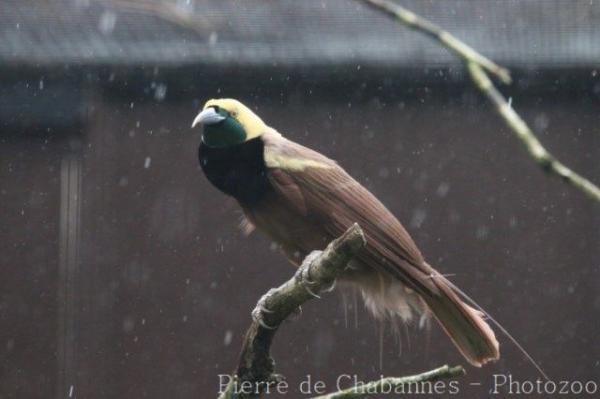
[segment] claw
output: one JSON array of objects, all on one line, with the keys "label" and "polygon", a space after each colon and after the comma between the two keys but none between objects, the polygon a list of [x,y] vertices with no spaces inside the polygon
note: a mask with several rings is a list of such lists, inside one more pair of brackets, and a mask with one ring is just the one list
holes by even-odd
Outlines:
[{"label": "claw", "polygon": [[253,321],[257,322],[261,326],[266,329],[273,330],[277,328],[275,327],[274,327],[267,325],[264,321],[263,313],[273,313],[270,311],[265,311],[265,308],[260,306],[261,305],[257,305],[257,306],[251,313]]},{"label": "claw", "polygon": [[264,306],[262,306],[261,310],[263,313],[267,313],[270,314],[275,313],[275,312],[269,309]]},{"label": "claw", "polygon": [[321,296],[318,295],[311,290],[308,285],[304,284],[303,285],[304,289],[312,296],[315,298],[320,299],[321,299]]},{"label": "claw", "polygon": [[315,259],[323,252],[321,251],[312,251],[304,260],[298,270],[296,274],[296,278],[301,282],[305,290],[312,296],[318,299],[322,298],[312,290],[309,286],[314,284],[310,277],[310,266]]},{"label": "claw", "polygon": [[[320,255],[321,255],[322,251],[312,251],[305,259],[302,264],[299,268],[296,275],[298,280],[300,281],[307,292],[312,296],[317,299],[321,299],[321,296],[314,292],[309,286],[315,284],[310,277],[310,266],[315,259]],[[331,292],[336,286],[336,281],[334,280],[332,285],[325,289],[321,291],[325,292]]]},{"label": "claw", "polygon": [[263,328],[273,330],[278,327],[274,327],[267,325],[264,321],[264,313],[270,314],[275,312],[267,308],[265,304],[270,295],[272,290],[271,290],[261,297],[256,306],[251,313],[252,319],[256,322],[260,324]]},{"label": "claw", "polygon": [[263,318],[258,318],[256,321],[264,328],[270,330],[274,330],[277,328],[268,325],[261,319]]}]

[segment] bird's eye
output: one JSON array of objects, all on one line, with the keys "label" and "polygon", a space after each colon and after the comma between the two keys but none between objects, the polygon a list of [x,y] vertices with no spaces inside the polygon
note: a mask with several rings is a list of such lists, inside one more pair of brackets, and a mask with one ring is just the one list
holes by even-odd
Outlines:
[{"label": "bird's eye", "polygon": [[220,109],[220,107],[216,105],[212,107],[214,108],[212,109],[214,109],[216,113],[219,113]]}]

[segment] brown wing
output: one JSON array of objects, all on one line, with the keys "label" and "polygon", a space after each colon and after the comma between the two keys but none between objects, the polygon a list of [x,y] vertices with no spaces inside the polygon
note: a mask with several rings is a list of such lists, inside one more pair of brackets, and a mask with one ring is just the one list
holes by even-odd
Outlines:
[{"label": "brown wing", "polygon": [[[268,168],[268,177],[280,200],[273,202],[288,208],[286,216],[301,217],[319,234],[330,240],[340,235],[355,222],[361,226],[367,239],[367,245],[359,255],[361,262],[376,269],[390,274],[421,295],[430,309],[459,350],[473,365],[478,366],[499,358],[499,346],[494,334],[481,313],[462,302],[448,281],[425,262],[414,242],[398,220],[389,212],[385,206],[334,162],[320,154],[276,135],[267,134],[263,138],[265,145],[265,158]],[[304,247],[313,246],[312,238],[297,234],[293,239],[303,241]]]},{"label": "brown wing", "polygon": [[401,224],[381,202],[365,188],[344,171],[337,163],[314,151],[279,136],[269,134],[263,137],[270,181],[280,197],[302,217],[312,220],[332,240],[340,235],[355,222],[361,226],[367,239],[367,245],[360,257],[366,264],[391,274],[419,293],[437,293],[437,288],[429,276],[434,271],[425,262],[415,243]]}]

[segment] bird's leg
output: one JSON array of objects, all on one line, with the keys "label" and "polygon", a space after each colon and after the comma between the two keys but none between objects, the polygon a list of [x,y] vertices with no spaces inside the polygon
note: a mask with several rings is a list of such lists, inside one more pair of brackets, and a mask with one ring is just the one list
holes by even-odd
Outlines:
[{"label": "bird's leg", "polygon": [[317,257],[321,255],[322,251],[316,249],[306,256],[295,275],[296,278],[310,295],[318,299],[322,298],[317,294],[311,290],[310,286],[314,284],[310,276],[310,267],[312,263]]},{"label": "bird's leg", "polygon": [[263,328],[273,330],[277,327],[272,327],[266,324],[264,320],[264,313],[274,313],[266,307],[266,302],[275,290],[271,288],[267,293],[260,298],[256,306],[251,313],[252,319],[256,322],[260,324]]}]

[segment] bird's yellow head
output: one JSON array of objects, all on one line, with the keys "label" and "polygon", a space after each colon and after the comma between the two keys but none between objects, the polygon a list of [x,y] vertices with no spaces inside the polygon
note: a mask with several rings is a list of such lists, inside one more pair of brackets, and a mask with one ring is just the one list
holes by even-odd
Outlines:
[{"label": "bird's yellow head", "polygon": [[197,125],[203,125],[203,130],[202,139],[205,144],[212,147],[226,147],[239,144],[260,136],[269,128],[258,116],[242,103],[234,99],[212,99],[207,101],[202,111],[197,115],[192,123],[192,129]]}]

